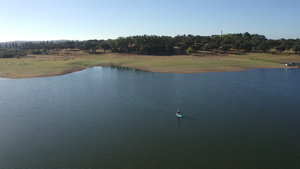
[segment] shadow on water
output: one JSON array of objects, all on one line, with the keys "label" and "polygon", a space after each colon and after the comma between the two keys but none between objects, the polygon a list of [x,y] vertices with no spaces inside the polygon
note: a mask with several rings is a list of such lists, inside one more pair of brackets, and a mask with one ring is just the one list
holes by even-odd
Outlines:
[{"label": "shadow on water", "polygon": [[192,120],[196,120],[197,119],[192,117],[186,116],[181,117],[184,119]]},{"label": "shadow on water", "polygon": [[186,116],[181,117],[183,118],[178,118],[178,126],[180,127],[181,120],[195,120],[197,119],[192,117]]},{"label": "shadow on water", "polygon": [[181,120],[195,120],[197,119],[192,117],[186,116],[181,117],[183,118],[178,118],[178,126],[180,126]]}]

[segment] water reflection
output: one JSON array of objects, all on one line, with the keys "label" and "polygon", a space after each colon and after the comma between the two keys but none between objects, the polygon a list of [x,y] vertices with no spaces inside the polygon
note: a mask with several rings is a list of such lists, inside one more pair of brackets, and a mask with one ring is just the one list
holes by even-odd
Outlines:
[{"label": "water reflection", "polygon": [[116,66],[112,68],[116,68],[118,70],[127,71],[140,72],[147,72],[139,69],[137,69],[130,67],[120,66]]},{"label": "water reflection", "polygon": [[196,118],[191,117],[184,115],[182,118],[189,120],[196,120]]}]

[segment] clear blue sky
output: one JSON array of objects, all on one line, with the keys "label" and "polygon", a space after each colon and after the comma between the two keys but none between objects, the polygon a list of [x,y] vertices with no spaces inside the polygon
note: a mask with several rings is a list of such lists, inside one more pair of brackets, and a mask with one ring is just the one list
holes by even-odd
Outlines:
[{"label": "clear blue sky", "polygon": [[173,36],[187,34],[207,36],[208,35],[219,34],[222,29],[224,34],[231,33],[241,33],[248,32],[252,34],[256,33],[264,35],[270,39],[291,38],[293,39],[300,38],[300,24],[299,20],[300,14],[300,0],[0,0],[0,42],[18,40],[55,40],[62,39],[77,40],[100,39],[113,39],[122,36],[145,35],[164,35]]}]

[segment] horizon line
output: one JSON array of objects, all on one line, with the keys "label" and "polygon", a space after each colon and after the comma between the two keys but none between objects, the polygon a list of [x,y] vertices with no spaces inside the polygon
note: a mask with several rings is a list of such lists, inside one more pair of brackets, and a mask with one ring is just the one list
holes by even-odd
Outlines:
[{"label": "horizon line", "polygon": [[[220,34],[205,35],[201,35],[185,34],[179,34],[175,36],[163,35],[147,35],[149,34],[138,35],[120,36],[119,36],[116,38],[102,38],[96,39],[98,38],[81,39],[62,39],[48,40],[50,39],[44,40],[13,40],[1,41],[0,39],[0,43],[4,43],[21,42],[32,42],[55,41],[81,41],[98,40],[113,40],[117,39],[121,37],[127,37],[142,36],[146,35],[147,36],[167,36],[171,37],[182,36],[186,35],[185,36],[191,35],[194,36],[201,36],[206,37],[217,36],[215,35],[223,36],[229,34],[241,34],[239,33],[228,33],[226,34],[218,35]],[[267,38],[268,40],[272,40],[291,39],[295,40],[300,39],[300,38]],[[252,35],[254,34],[249,33]],[[264,34],[263,36],[265,36]]]}]

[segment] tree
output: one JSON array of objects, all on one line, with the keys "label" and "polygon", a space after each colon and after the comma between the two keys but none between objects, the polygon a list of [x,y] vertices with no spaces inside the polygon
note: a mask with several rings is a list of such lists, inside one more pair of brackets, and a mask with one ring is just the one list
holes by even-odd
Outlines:
[{"label": "tree", "polygon": [[165,45],[165,53],[170,54],[172,54],[174,51],[174,45],[173,45],[169,43],[168,43],[166,44]]},{"label": "tree", "polygon": [[108,43],[104,43],[99,47],[104,50],[104,52],[109,49],[111,49],[110,45]]},{"label": "tree", "polygon": [[176,42],[176,46],[178,46],[182,51],[186,51],[186,49],[187,49],[191,46],[195,44],[194,40],[194,36],[190,35],[186,36],[187,35],[183,35],[182,37],[181,35],[179,42],[177,39]]},{"label": "tree", "polygon": [[245,52],[250,52],[252,50],[253,46],[249,41],[247,41],[243,43],[242,48],[242,50],[243,48]]},{"label": "tree", "polygon": [[219,44],[218,46],[215,42],[209,42],[211,43],[207,43],[204,47],[205,50],[211,50],[219,48]]},{"label": "tree", "polygon": [[268,39],[263,35],[253,34],[252,34],[251,36],[251,40],[259,40],[264,41]]},{"label": "tree", "polygon": [[243,39],[246,40],[251,40],[252,38],[251,34],[247,32],[246,31],[243,35]]},{"label": "tree", "polygon": [[250,52],[252,50],[253,46],[250,42],[251,41],[240,40],[238,41],[236,41],[233,46],[234,48],[240,50],[244,50],[246,52]]},{"label": "tree", "polygon": [[80,49],[83,50],[87,50],[85,51],[90,52],[92,50],[94,53],[98,47],[98,41],[96,40],[89,40],[85,42],[81,45]]},{"label": "tree", "polygon": [[265,41],[269,44],[270,48],[275,48],[281,45],[281,41],[279,40],[267,40]]},{"label": "tree", "polygon": [[73,41],[68,41],[64,43],[64,47],[67,48],[71,49],[75,48],[75,42]]},{"label": "tree", "polygon": [[254,48],[254,49],[258,49],[260,44],[261,42],[262,44],[262,40],[254,38],[255,39],[252,38],[250,42],[251,42],[251,43]]},{"label": "tree", "polygon": [[258,46],[259,50],[262,50],[263,52],[267,52],[265,51],[270,50],[270,46],[267,44],[269,43],[264,42],[260,43],[260,45]]},{"label": "tree", "polygon": [[290,39],[286,40],[287,39],[281,39],[281,45],[286,47],[286,50],[290,50],[293,46],[294,44],[294,40]]},{"label": "tree", "polygon": [[92,47],[93,47],[91,43],[87,42],[86,41],[83,45],[83,50],[86,50],[88,53]]},{"label": "tree", "polygon": [[108,40],[108,43],[110,47],[112,52],[118,52],[118,50],[115,40]]},{"label": "tree", "polygon": [[211,37],[207,36],[206,36],[202,38],[202,44],[206,44],[212,41]]},{"label": "tree", "polygon": [[127,52],[127,53],[131,51],[132,45],[133,44],[132,37],[119,37],[119,38],[115,40],[115,44],[118,52]]},{"label": "tree", "polygon": [[222,46],[227,45],[234,44],[234,41],[230,38],[225,38],[221,43]]},{"label": "tree", "polygon": [[195,51],[201,50],[200,49],[204,46],[200,44],[196,44],[189,47],[191,48],[191,49]]},{"label": "tree", "polygon": [[277,46],[276,49],[276,51],[282,52],[286,50],[286,47],[284,46]]},{"label": "tree", "polygon": [[300,52],[300,43],[298,43],[294,45],[293,48],[294,52],[296,53]]},{"label": "tree", "polygon": [[229,45],[222,45],[222,49],[225,53],[227,51],[232,47]]},{"label": "tree", "polygon": [[186,50],[186,52],[189,56],[190,55],[195,51],[190,47]]}]

